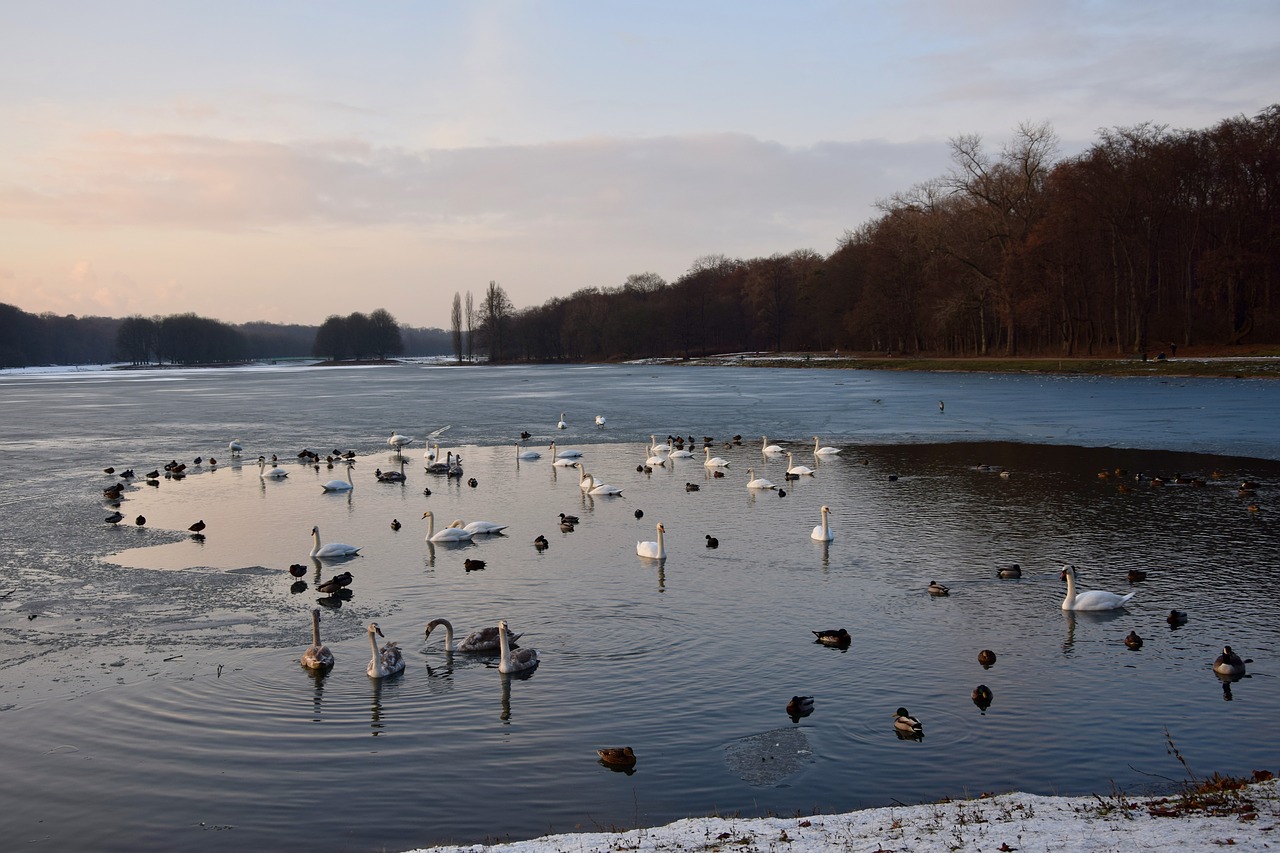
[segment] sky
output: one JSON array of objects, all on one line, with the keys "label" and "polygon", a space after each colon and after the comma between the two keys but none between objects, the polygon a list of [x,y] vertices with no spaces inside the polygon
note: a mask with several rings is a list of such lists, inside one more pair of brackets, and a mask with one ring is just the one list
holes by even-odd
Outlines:
[{"label": "sky", "polygon": [[0,0],[0,301],[30,312],[121,317],[189,312],[225,321],[318,324],[330,315],[387,308],[403,325],[448,328],[454,293],[480,298],[494,280],[520,310],[590,287],[617,288],[634,274],[654,273],[673,283],[702,257],[752,258],[806,249],[828,256],[845,235],[877,217],[876,202],[949,171],[951,138],[977,133],[994,156],[1022,123],[1049,123],[1064,158],[1087,148],[1100,129],[1150,124],[1197,130],[1280,102],[1280,4],[1270,0],[1129,0],[975,0],[626,2],[406,2],[140,2]]}]

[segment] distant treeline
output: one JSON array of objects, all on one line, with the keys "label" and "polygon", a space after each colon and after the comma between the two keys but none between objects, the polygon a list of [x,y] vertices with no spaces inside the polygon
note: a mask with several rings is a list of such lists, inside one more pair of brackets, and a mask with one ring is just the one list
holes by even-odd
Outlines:
[{"label": "distant treeline", "polygon": [[654,273],[632,275],[622,287],[585,289],[506,317],[493,360],[601,360],[762,350],[833,350],[964,355],[1138,353],[1177,344],[1280,343],[1280,105],[1272,105],[1253,119],[1238,116],[1201,132],[1148,125],[1103,131],[1093,147],[1074,158],[1056,161],[1056,137],[1048,125],[1024,125],[997,154],[988,154],[977,136],[952,139],[952,171],[880,202],[880,216],[844,236],[830,257],[806,250],[747,260],[715,256],[701,258],[670,285]]},{"label": "distant treeline", "polygon": [[30,314],[10,305],[0,303],[0,368],[126,362],[137,364],[204,364],[276,359],[317,357],[335,360],[384,357],[391,355],[430,356],[451,353],[450,334],[444,330],[400,327],[386,310],[380,309],[367,316],[357,313],[344,318],[330,317],[322,327],[257,322],[233,325],[191,314],[147,318],[138,316],[121,319]]}]

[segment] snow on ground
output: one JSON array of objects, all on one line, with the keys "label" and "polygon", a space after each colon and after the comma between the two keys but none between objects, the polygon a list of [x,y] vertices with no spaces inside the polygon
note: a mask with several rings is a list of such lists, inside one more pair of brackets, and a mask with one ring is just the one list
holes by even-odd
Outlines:
[{"label": "snow on ground", "polygon": [[1048,797],[1017,793],[946,803],[871,809],[842,815],[753,819],[699,818],[682,820],[663,827],[616,832],[553,835],[522,842],[422,848],[433,853],[663,853],[670,851],[724,851],[728,853],[826,853],[833,850],[854,853],[931,853],[935,851],[1003,851],[1081,853],[1177,850],[1182,853],[1230,849],[1252,851],[1280,849],[1280,788],[1275,780],[1253,784],[1228,798],[1218,809],[1188,809],[1183,798],[1131,798],[1118,793],[1107,797]]}]

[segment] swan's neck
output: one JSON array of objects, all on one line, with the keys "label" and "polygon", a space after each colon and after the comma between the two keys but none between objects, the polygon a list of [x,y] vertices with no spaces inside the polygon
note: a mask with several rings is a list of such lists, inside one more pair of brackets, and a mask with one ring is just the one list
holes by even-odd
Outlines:
[{"label": "swan's neck", "polygon": [[372,630],[368,632],[371,645],[372,657],[370,664],[370,669],[376,672],[380,672],[382,668],[376,636]]},{"label": "swan's neck", "polygon": [[434,519],[433,515],[428,514],[426,518],[428,522],[428,530],[426,536],[427,540],[430,541],[433,535],[434,531]]},{"label": "swan's neck", "polygon": [[500,660],[500,664],[504,666],[508,665],[510,661],[510,651],[508,642],[507,631],[504,626],[499,626]]},{"label": "swan's neck", "polygon": [[1074,602],[1076,595],[1074,585],[1074,573],[1069,571],[1064,573],[1066,577],[1067,591],[1063,603],[1063,608],[1068,610]]},{"label": "swan's neck", "polygon": [[313,611],[312,615],[313,627],[313,645],[317,647],[321,645],[319,627],[319,614]]},{"label": "swan's neck", "polygon": [[825,538],[828,533],[828,512],[821,512],[821,522],[822,532]]},{"label": "swan's neck", "polygon": [[314,544],[309,556],[316,557],[321,546],[321,540],[318,531],[313,530],[312,538]]},{"label": "swan's neck", "polygon": [[664,556],[665,552],[664,541],[664,532],[662,528],[658,528],[657,533],[658,557]]}]

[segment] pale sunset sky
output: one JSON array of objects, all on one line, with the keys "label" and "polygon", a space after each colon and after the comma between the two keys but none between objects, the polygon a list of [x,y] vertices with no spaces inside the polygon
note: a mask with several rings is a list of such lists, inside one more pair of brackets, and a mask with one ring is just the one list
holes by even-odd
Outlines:
[{"label": "pale sunset sky", "polygon": [[704,254],[748,258],[808,249],[827,256],[842,236],[876,216],[875,201],[948,171],[950,137],[979,133],[995,154],[1022,122],[1051,124],[1064,157],[1087,148],[1100,128],[1153,124],[1197,129],[1280,102],[1280,2],[1015,0],[860,2],[664,2],[318,2],[0,1],[0,300],[29,312],[123,317],[188,312],[220,320],[318,324],[330,315],[387,308],[403,325],[447,327],[454,292],[481,294],[496,280],[519,310],[586,287],[618,287],[633,273],[654,272],[672,283]]}]

